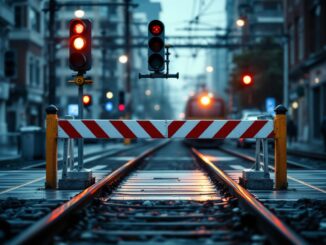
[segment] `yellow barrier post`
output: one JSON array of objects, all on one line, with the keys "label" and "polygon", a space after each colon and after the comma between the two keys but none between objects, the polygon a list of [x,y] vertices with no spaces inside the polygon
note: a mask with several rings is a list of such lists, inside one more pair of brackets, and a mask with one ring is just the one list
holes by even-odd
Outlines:
[{"label": "yellow barrier post", "polygon": [[57,114],[58,110],[56,106],[52,105],[51,105],[46,108],[46,164],[46,180],[45,187],[51,189],[56,189],[57,187],[57,146],[58,124],[58,118]]},{"label": "yellow barrier post", "polygon": [[276,115],[274,119],[274,123],[275,145],[275,189],[278,190],[286,189],[288,185],[287,180],[287,128],[286,126],[287,122],[286,115],[287,109],[282,105],[278,105],[275,109]]}]

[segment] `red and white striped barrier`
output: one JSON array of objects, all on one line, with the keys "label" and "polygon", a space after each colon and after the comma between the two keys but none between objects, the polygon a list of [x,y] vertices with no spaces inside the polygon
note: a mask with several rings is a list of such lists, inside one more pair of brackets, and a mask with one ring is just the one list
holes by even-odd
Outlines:
[{"label": "red and white striped barrier", "polygon": [[244,121],[238,120],[194,120],[180,121],[174,120],[172,121],[168,121],[168,138],[177,138],[200,139],[223,139],[228,138],[232,139],[245,138],[273,138],[273,121],[269,120]]},{"label": "red and white striped barrier", "polygon": [[255,120],[257,121],[239,120],[58,120],[58,138],[130,138],[176,138],[199,139],[223,139],[227,138],[231,139],[246,138],[274,138],[274,122],[271,120]]}]

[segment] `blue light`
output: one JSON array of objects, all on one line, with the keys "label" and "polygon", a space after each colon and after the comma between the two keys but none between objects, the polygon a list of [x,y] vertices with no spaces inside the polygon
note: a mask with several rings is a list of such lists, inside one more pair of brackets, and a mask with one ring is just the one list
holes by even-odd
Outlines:
[{"label": "blue light", "polygon": [[105,106],[105,110],[108,111],[112,111],[113,109],[113,103],[109,101],[107,102],[106,102]]},{"label": "blue light", "polygon": [[268,113],[273,115],[274,114],[274,110],[276,105],[276,101],[275,98],[271,97],[267,97],[269,98],[266,98],[265,102],[267,114]]},{"label": "blue light", "polygon": [[68,107],[68,115],[73,116],[78,116],[78,104],[69,104]]}]

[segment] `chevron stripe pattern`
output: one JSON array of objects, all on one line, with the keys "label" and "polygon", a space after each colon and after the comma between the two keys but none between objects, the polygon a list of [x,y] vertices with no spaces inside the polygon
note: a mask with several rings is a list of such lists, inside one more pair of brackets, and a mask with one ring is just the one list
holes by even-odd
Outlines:
[{"label": "chevron stripe pattern", "polygon": [[170,138],[193,139],[224,139],[253,138],[274,138],[274,122],[271,120],[258,120],[254,121],[242,120],[88,120],[84,120],[59,120],[58,125],[58,138],[89,138],[87,139],[98,138],[108,139],[113,138],[141,138],[146,139],[151,138],[155,139]]}]

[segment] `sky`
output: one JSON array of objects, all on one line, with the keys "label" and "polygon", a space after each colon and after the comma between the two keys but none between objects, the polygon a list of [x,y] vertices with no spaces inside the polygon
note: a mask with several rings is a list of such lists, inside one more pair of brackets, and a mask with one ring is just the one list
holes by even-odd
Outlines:
[{"label": "sky", "polygon": [[[162,9],[160,20],[164,22],[165,26],[165,36],[178,35],[188,36],[189,34],[194,35],[207,35],[211,36],[217,33],[214,31],[192,31],[192,32],[180,30],[180,28],[190,27],[189,21],[194,19],[196,15],[199,16],[199,22],[197,25],[193,24],[193,27],[203,28],[216,27],[225,27],[226,23],[225,12],[225,0],[152,0],[152,2],[160,2]],[[172,104],[178,105],[176,108],[176,116],[184,109],[184,104],[189,92],[187,89],[187,81],[186,76],[196,76],[205,72],[206,66],[209,65],[206,58],[210,51],[205,49],[198,50],[194,49],[173,49],[172,52],[170,67],[171,73],[179,72],[180,76],[179,80],[171,79],[168,82],[171,99],[176,101]],[[178,59],[173,55],[178,54]],[[196,54],[196,58],[192,57]]]}]

